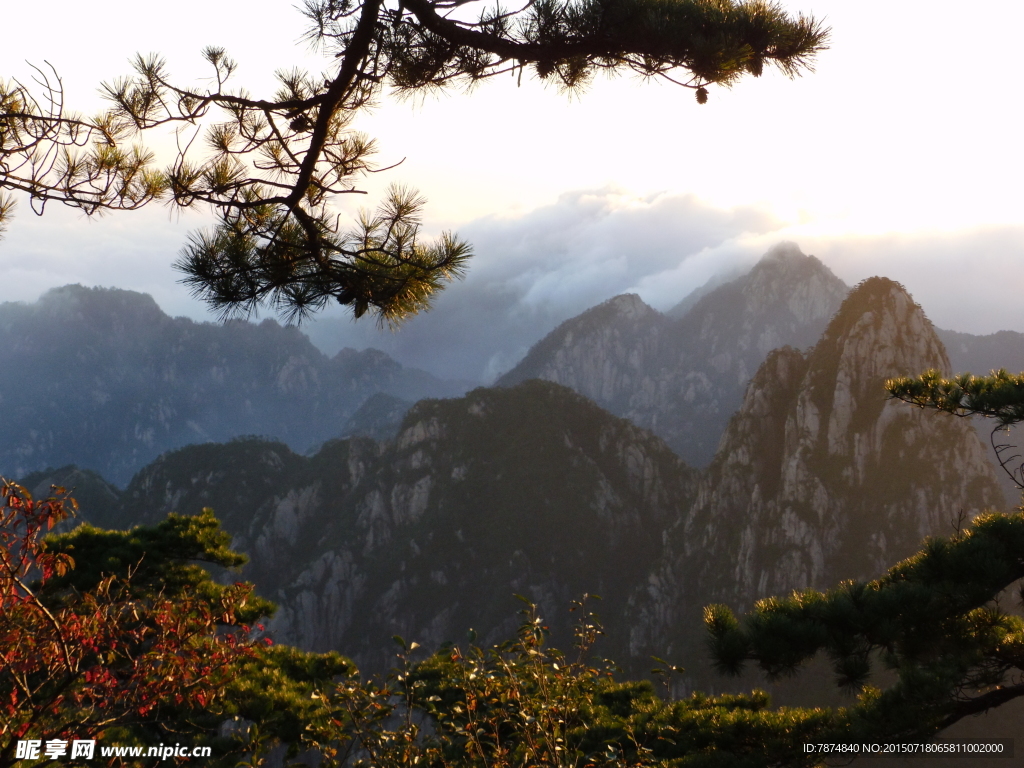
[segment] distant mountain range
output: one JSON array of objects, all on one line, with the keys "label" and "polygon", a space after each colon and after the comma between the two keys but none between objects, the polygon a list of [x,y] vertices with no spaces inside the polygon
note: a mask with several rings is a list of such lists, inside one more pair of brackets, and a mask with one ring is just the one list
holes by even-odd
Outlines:
[{"label": "distant mountain range", "polygon": [[293,449],[302,452],[342,433],[349,418],[373,394],[382,393],[409,401],[462,394],[470,384],[439,380],[423,371],[405,368],[380,351],[345,349],[328,359],[295,327],[282,327],[273,321],[213,324],[166,316],[148,295],[120,290],[67,286],[49,291],[33,304],[0,303],[0,408],[5,437],[0,446],[0,475],[15,477],[41,469],[73,463],[97,471],[114,483],[125,484],[140,468],[164,452],[193,443],[225,440],[252,433],[285,441]]},{"label": "distant mountain range", "polygon": [[[705,467],[714,457],[731,416],[737,411],[752,375],[774,349],[786,346],[808,350],[817,340],[851,289],[815,257],[804,255],[794,243],[782,243],[771,250],[748,273],[717,276],[663,315],[634,295],[620,295],[568,321],[537,343],[520,363],[496,382],[503,387],[536,377],[568,386],[615,414],[627,418],[663,438],[690,466]],[[1003,367],[1013,371],[1024,371],[1024,333],[1009,331],[980,336],[937,328],[935,332],[946,347],[952,372],[984,373]],[[1009,502],[1016,503],[1021,494],[1000,470],[999,479]],[[978,430],[987,441],[989,425],[979,419]],[[997,461],[988,447],[989,461]]]},{"label": "distant mountain range", "polygon": [[522,362],[496,382],[503,387],[533,378],[546,379],[574,389],[605,408],[659,435],[689,464],[702,467],[711,461],[730,416],[739,408],[747,383],[771,350],[787,345],[803,349],[814,344],[850,289],[816,258],[803,255],[795,245],[785,243],[773,249],[748,273],[707,291],[689,306],[676,307],[675,318],[659,313],[634,295],[619,296],[562,324],[530,350]]},{"label": "distant mountain range", "polygon": [[[7,437],[0,449],[0,475],[14,476],[71,463],[93,470],[121,486],[162,452],[198,442],[222,441],[250,433],[280,440],[302,453],[331,438],[360,435],[383,439],[394,435],[406,410],[419,398],[458,396],[475,385],[438,379],[421,370],[405,367],[378,350],[343,350],[328,359],[300,331],[271,322],[214,324],[167,317],[149,296],[128,291],[68,286],[50,291],[33,304],[0,303],[0,405]],[[619,296],[560,325],[497,383],[504,387],[536,377],[568,386],[613,413],[657,434],[690,466],[708,465],[753,373],[773,349],[787,345],[803,350],[813,345],[850,289],[816,258],[803,255],[794,244],[780,244],[747,273],[717,277],[662,315],[634,295]],[[985,336],[939,330],[955,371],[985,372],[998,366],[1024,371],[1024,334],[1007,331]]]},{"label": "distant mountain range", "polygon": [[[511,386],[475,390],[458,399],[420,401],[405,414],[393,439],[381,441],[358,437],[327,442],[314,456],[299,456],[284,444],[251,438],[185,447],[159,457],[120,491],[92,473],[69,469],[26,478],[39,491],[56,481],[81,487],[85,517],[111,527],[158,520],[169,511],[192,513],[211,505],[251,561],[243,575],[282,607],[270,626],[279,640],[315,649],[335,648],[354,656],[364,669],[380,669],[391,659],[390,636],[400,634],[429,646],[462,639],[471,627],[484,643],[504,637],[515,627],[516,593],[538,603],[560,644],[568,639],[568,602],[596,592],[608,634],[600,651],[642,674],[654,654],[687,665],[690,686],[720,685],[703,662],[702,605],[720,600],[742,609],[760,597],[874,574],[916,550],[923,536],[950,532],[958,515],[1002,505],[1001,493],[978,438],[968,423],[888,401],[881,384],[887,376],[949,366],[943,344],[922,311],[898,284],[878,277],[856,287],[826,321],[813,347],[773,349],[757,367],[707,469],[693,470],[656,436],[557,383],[531,380]],[[747,313],[738,302],[730,316],[707,309],[703,316],[728,320],[754,356],[760,334],[777,333],[822,310]],[[602,338],[597,321],[577,338],[621,340],[630,323],[673,328],[630,299],[606,305],[589,320],[610,316],[617,328]],[[393,422],[403,403],[378,396],[363,412]],[[819,269],[808,257],[774,254],[762,272],[801,266]],[[769,330],[737,321],[736,317],[782,317]],[[736,375],[746,359],[734,353],[723,368]],[[572,360],[571,339],[562,327],[558,346]],[[811,297],[795,307],[818,306]]]},{"label": "distant mountain range", "polygon": [[937,332],[947,349],[954,371],[986,374],[993,370],[1004,368],[1012,372],[1024,371],[1024,334],[1013,331],[1002,331],[986,335],[978,335],[938,329]]}]

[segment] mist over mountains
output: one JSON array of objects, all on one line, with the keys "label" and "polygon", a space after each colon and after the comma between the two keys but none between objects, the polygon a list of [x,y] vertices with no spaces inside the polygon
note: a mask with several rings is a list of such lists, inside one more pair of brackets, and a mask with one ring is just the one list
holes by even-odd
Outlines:
[{"label": "mist over mountains", "polygon": [[[693,668],[688,685],[716,684],[705,668],[700,609],[713,600],[742,609],[758,598],[802,587],[824,587],[846,578],[868,578],[913,552],[925,535],[946,534],[960,510],[968,514],[1005,504],[993,467],[970,423],[886,400],[883,379],[933,368],[962,369],[957,360],[985,363],[1021,335],[981,337],[937,331],[900,284],[874,277],[850,291],[817,260],[792,246],[774,248],[750,273],[709,287],[674,316],[656,312],[634,296],[620,296],[556,327],[500,383],[452,399],[422,399],[414,387],[457,387],[408,369],[379,353],[348,353],[342,360],[375,360],[379,368],[343,367],[344,377],[297,332],[274,325],[200,326],[139,309],[137,294],[120,297],[126,308],[99,314],[105,326],[86,331],[93,317],[86,309],[106,294],[77,287],[50,298],[72,308],[0,307],[0,318],[41,311],[43,317],[69,317],[84,355],[70,380],[17,396],[43,414],[47,404],[55,421],[82,407],[85,416],[73,428],[94,431],[108,402],[75,390],[75,382],[128,382],[143,402],[142,380],[171,383],[163,400],[184,412],[209,395],[226,415],[203,416],[225,432],[242,419],[245,392],[257,392],[268,436],[276,420],[293,430],[278,441],[247,438],[177,448],[142,467],[123,490],[82,469],[36,472],[25,479],[36,492],[54,482],[76,487],[87,519],[112,528],[159,520],[169,511],[192,513],[211,505],[251,561],[243,575],[281,607],[271,626],[278,640],[314,650],[340,649],[367,669],[381,669],[391,654],[388,638],[398,633],[430,647],[474,629],[484,643],[504,639],[515,625],[516,593],[538,603],[560,642],[567,640],[569,600],[597,593],[608,633],[601,652],[642,673],[652,654]],[[30,323],[0,325],[38,364],[58,341],[32,340]],[[292,445],[298,427],[288,419],[321,422],[307,428],[332,433],[316,453]],[[125,340],[133,328],[163,328],[146,345],[176,339],[178,355]],[[274,412],[276,399],[308,400],[322,410]],[[248,369],[222,345],[250,338]],[[150,422],[179,437],[177,414]],[[196,358],[188,376],[175,367],[186,353]],[[133,360],[149,361],[135,380],[128,373]],[[118,355],[102,346],[112,338],[128,350]],[[132,321],[114,323],[111,318],[133,307]]]},{"label": "mist over mountains", "polygon": [[[357,433],[382,438],[394,433],[405,410],[420,398],[459,395],[474,383],[444,380],[402,364],[381,351],[344,349],[327,358],[299,330],[268,320],[258,324],[235,321],[220,325],[167,317],[146,294],[68,286],[50,291],[34,304],[0,303],[0,348],[10,362],[0,366],[0,402],[11,436],[0,449],[0,471],[12,476],[73,463],[88,468],[121,485],[162,452],[196,442],[221,441],[252,433],[282,441],[302,453],[329,439]],[[744,275],[715,278],[663,315],[633,295],[619,296],[557,326],[496,383],[506,386],[535,377],[566,385],[612,412],[658,434],[689,464],[702,467],[711,461],[729,419],[739,406],[748,381],[771,350],[786,345],[804,349],[813,344],[849,289],[816,258],[804,256],[794,244],[781,244]],[[1024,334],[1006,331],[986,337],[940,330],[955,370],[1024,369]],[[436,346],[457,345],[457,340],[437,339]]]},{"label": "mist over mountains", "polygon": [[697,285],[722,269],[741,262],[749,267],[761,253],[737,243],[738,237],[763,235],[780,227],[778,219],[757,206],[718,207],[691,195],[657,194],[640,199],[613,188],[573,191],[524,215],[492,215],[459,229],[478,253],[464,279],[438,295],[430,311],[411,318],[395,333],[326,313],[310,324],[308,331],[315,344],[331,354],[341,346],[380,348],[405,364],[422,368],[439,376],[472,379],[486,385],[514,366],[529,348],[560,323],[617,294],[640,290],[646,295],[665,296],[663,307],[671,306]]},{"label": "mist over mountains", "polygon": [[136,471],[165,451],[192,443],[227,440],[240,435],[267,435],[286,442],[301,452],[342,434],[348,420],[369,396],[379,392],[408,400],[461,394],[470,386],[464,383],[443,381],[423,371],[404,367],[380,351],[343,349],[329,359],[294,327],[283,327],[270,320],[255,324],[240,321],[216,324],[167,317],[149,296],[128,291],[69,286],[49,291],[34,304],[0,304],[0,345],[5,361],[0,367],[0,404],[8,437],[0,447],[0,472],[15,477],[50,466],[76,464],[97,471],[113,482],[124,485]]},{"label": "mist over mountains", "polygon": [[814,344],[850,289],[815,258],[803,255],[794,244],[783,244],[772,249],[749,273],[703,291],[690,307],[676,307],[675,318],[658,313],[634,295],[617,297],[562,324],[533,348],[519,364],[495,382],[502,387],[537,377],[569,386],[609,410],[659,435],[689,464],[700,467],[711,461],[729,418],[740,405],[747,382],[771,350],[786,345],[804,348]]},{"label": "mist over mountains", "polygon": [[[801,350],[813,346],[851,289],[815,257],[804,255],[794,243],[777,244],[748,273],[718,275],[664,314],[656,311],[635,295],[618,296],[565,322],[534,346],[519,364],[495,382],[500,387],[536,377],[567,385],[610,411],[658,434],[691,466],[705,466],[712,460],[729,420],[739,407],[750,378],[772,350],[788,345]],[[1024,334],[1010,330],[984,336],[934,329],[948,350],[950,371],[986,373],[994,369],[1024,370]],[[1012,500],[1019,496],[1006,487]]]}]

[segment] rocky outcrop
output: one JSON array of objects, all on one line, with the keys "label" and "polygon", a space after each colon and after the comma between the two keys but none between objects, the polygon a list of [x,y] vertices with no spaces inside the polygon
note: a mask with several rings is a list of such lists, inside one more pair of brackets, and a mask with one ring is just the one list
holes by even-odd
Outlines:
[{"label": "rocky outcrop", "polygon": [[259,324],[237,321],[217,325],[167,317],[148,295],[120,290],[67,286],[47,292],[35,304],[0,304],[0,402],[5,438],[0,447],[0,475],[15,477],[48,467],[76,464],[96,471],[116,483],[126,483],[136,471],[165,451],[191,443],[228,440],[242,434],[270,435],[302,451],[338,435],[348,419],[369,396],[380,391],[406,400],[462,394],[466,388],[457,383],[439,381],[423,371],[406,369],[379,350],[344,350],[328,359],[297,329],[266,320]]},{"label": "rocky outcrop", "polygon": [[509,386],[531,379],[544,379],[568,387],[615,413],[629,412],[637,401],[654,403],[652,372],[664,367],[664,349],[669,345],[663,337],[670,333],[671,323],[663,315],[647,305],[635,293],[618,296],[564,323],[535,346],[516,367],[497,382],[499,386]]},{"label": "rocky outcrop", "polygon": [[[502,640],[516,629],[517,593],[537,603],[561,644],[570,642],[568,605],[588,592],[604,598],[595,608],[610,619],[623,613],[632,591],[661,553],[661,533],[691,501],[697,478],[659,439],[555,384],[533,381],[511,389],[478,389],[461,399],[419,402],[406,416],[397,438],[384,444],[362,439],[329,442],[313,458],[298,457],[282,445],[247,439],[221,446],[196,446],[168,454],[139,474],[125,492],[124,520],[153,521],[170,511],[193,512],[212,505],[234,538],[233,545],[253,558],[243,575],[282,607],[270,626],[278,640],[311,649],[343,649],[367,668],[381,668],[389,659],[389,639],[397,633],[428,645],[460,640],[471,627],[487,642]],[[623,648],[625,626],[609,619],[610,645]]]},{"label": "rocky outcrop", "polygon": [[783,243],[770,251],[748,274],[712,289],[686,308],[675,310],[675,319],[660,314],[633,295],[619,296],[565,323],[536,345],[521,363],[497,382],[504,387],[533,377],[558,382],[590,398],[613,413],[626,418],[662,437],[689,464],[700,467],[710,462],[730,416],[739,407],[746,384],[770,351],[786,344],[801,348],[813,345],[848,291],[847,287],[816,258],[802,254],[795,245]]},{"label": "rocky outcrop", "polygon": [[985,508],[1002,506],[1002,496],[983,447],[969,423],[951,416],[919,410],[886,398],[884,379],[929,369],[950,370],[947,355],[929,320],[900,285],[883,278],[871,278],[852,291],[816,346],[806,354],[789,347],[772,352],[749,384],[742,407],[731,420],[716,458],[703,478],[696,502],[667,535],[665,557],[635,601],[637,613],[633,652],[637,654],[675,636],[684,644],[704,604],[722,601],[747,610],[757,599],[805,587],[824,589],[844,579],[870,579],[919,549],[927,535],[948,535]]}]

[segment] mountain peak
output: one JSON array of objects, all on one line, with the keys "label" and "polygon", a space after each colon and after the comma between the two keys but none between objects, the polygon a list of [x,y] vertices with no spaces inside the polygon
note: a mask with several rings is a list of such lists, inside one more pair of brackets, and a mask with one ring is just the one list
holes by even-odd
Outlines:
[{"label": "mountain peak", "polygon": [[609,410],[659,434],[686,462],[699,466],[709,463],[731,414],[741,404],[744,386],[771,350],[787,345],[806,349],[815,343],[848,291],[848,287],[815,257],[804,255],[794,243],[782,243],[772,248],[751,272],[729,281],[710,283],[674,310],[676,317],[662,315],[633,294],[619,295],[562,324],[535,346],[517,366],[497,382],[506,387],[531,378],[546,379],[574,389]]},{"label": "mountain peak", "polygon": [[80,284],[70,284],[52,288],[41,295],[32,307],[33,311],[41,313],[46,316],[77,323],[118,323],[130,325],[137,323],[158,324],[170,320],[150,294],[125,289],[84,286]]},{"label": "mountain peak", "polygon": [[742,406],[730,422],[687,530],[704,530],[703,538],[690,546],[704,549],[704,563],[736,563],[733,573],[724,578],[709,565],[705,575],[686,575],[687,583],[705,582],[717,599],[746,602],[803,587],[820,588],[845,578],[873,578],[889,564],[913,553],[925,537],[943,531],[962,509],[969,515],[999,503],[1001,493],[977,435],[967,421],[916,409],[889,398],[883,384],[888,377],[948,367],[945,350],[926,316],[901,285],[885,278],[870,278],[856,287],[837,310],[818,344],[806,354],[786,348],[773,350],[749,383]]},{"label": "mountain peak", "polygon": [[[564,322],[533,347],[513,369],[498,379],[496,386],[511,386],[533,378],[546,379],[569,387],[606,406],[608,385],[599,379],[611,360],[621,361],[632,359],[631,367],[636,368],[643,349],[652,345],[649,336],[652,329],[663,327],[668,321],[662,314],[648,305],[637,294],[623,294],[612,298]],[[630,380],[623,385],[630,391],[637,382]]]},{"label": "mountain peak", "polygon": [[[815,326],[817,335],[823,321],[831,316],[848,292],[848,286],[815,256],[804,254],[795,243],[783,242],[770,249],[747,275],[734,282],[742,293],[745,312],[756,314],[773,311],[770,307],[776,307],[789,315],[797,324]],[[780,343],[772,340],[771,345],[762,349],[763,355],[783,343],[800,344],[805,340],[796,338]],[[715,294],[711,294],[703,301],[713,301]]]},{"label": "mountain peak", "polygon": [[884,277],[872,277],[863,281],[852,290],[835,315],[811,355],[812,366],[821,365],[831,366],[828,360],[848,359],[851,373],[861,380],[884,378],[900,375],[916,375],[931,367],[948,373],[950,367],[946,351],[930,320],[901,284]]},{"label": "mountain peak", "polygon": [[799,395],[798,429],[829,456],[858,454],[859,433],[875,430],[876,434],[868,443],[878,446],[887,426],[898,414],[905,415],[906,407],[889,400],[883,382],[892,376],[915,375],[932,368],[948,372],[949,364],[945,349],[923,311],[900,284],[886,278],[874,277],[860,283],[850,294],[833,317],[821,339],[808,356],[808,373]]},{"label": "mountain peak", "polygon": [[[0,399],[9,438],[0,447],[0,474],[16,477],[50,466],[74,464],[96,470],[114,482],[125,483],[142,466],[164,452],[197,441],[224,439],[254,432],[277,437],[302,450],[336,436],[358,405],[378,391],[409,400],[462,393],[462,385],[439,381],[425,372],[404,368],[381,351],[348,351],[329,361],[299,330],[268,320],[255,324],[240,320],[218,325],[168,317],[150,296],[133,291],[72,285],[50,290],[34,303],[0,303],[0,354],[20,364],[0,366]],[[40,370],[47,370],[45,387],[38,384]]]},{"label": "mountain peak", "polygon": [[815,256],[804,254],[795,242],[780,242],[767,251],[747,275],[747,282],[756,283],[768,276],[783,275],[795,280],[806,280],[809,275],[820,275],[829,282],[842,286],[845,294],[846,286],[828,267]]},{"label": "mountain peak", "polygon": [[783,241],[771,247],[760,260],[762,262],[801,262],[809,258],[814,258],[808,256],[802,252],[798,244],[792,241]]},{"label": "mountain peak", "polygon": [[616,296],[604,302],[590,311],[602,310],[606,312],[610,311],[626,319],[631,320],[658,314],[658,312],[644,302],[638,294],[629,293]]}]

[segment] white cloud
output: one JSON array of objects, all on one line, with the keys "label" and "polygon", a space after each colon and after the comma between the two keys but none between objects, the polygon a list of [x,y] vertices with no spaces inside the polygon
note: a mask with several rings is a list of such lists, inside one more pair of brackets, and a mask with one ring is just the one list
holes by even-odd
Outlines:
[{"label": "white cloud", "polygon": [[640,199],[615,189],[566,193],[554,203],[516,217],[486,217],[464,226],[461,233],[475,244],[478,255],[465,282],[452,285],[440,295],[434,310],[413,319],[396,334],[343,320],[318,321],[310,330],[322,348],[377,346],[404,362],[444,375],[488,382],[517,363],[530,346],[563,321],[615,295],[635,291],[656,309],[667,310],[714,275],[750,265],[781,240],[795,240],[805,253],[814,254],[850,285],[877,274],[902,282],[939,327],[982,334],[1007,329],[1024,331],[1020,297],[1024,292],[1024,245],[1024,226],[981,227],[949,233],[919,232],[864,235],[783,222],[762,208],[718,208],[689,195],[657,195]]},{"label": "white cloud", "polygon": [[[488,381],[512,366],[537,341],[559,323],[619,293],[635,290],[668,308],[709,277],[711,254],[717,251],[725,263],[727,250],[745,254],[749,250],[730,245],[745,237],[761,235],[777,230],[781,223],[765,210],[752,207],[718,208],[690,195],[655,195],[642,199],[611,188],[565,193],[554,203],[515,217],[484,217],[462,227],[459,233],[473,243],[476,255],[465,281],[451,285],[440,295],[433,310],[411,320],[396,334],[338,318],[317,320],[310,332],[324,348],[335,349],[345,346],[376,346],[389,352],[405,363],[421,366],[441,375]],[[693,258],[702,263],[691,271],[684,267]]]},{"label": "white cloud", "polygon": [[796,238],[805,252],[815,254],[850,285],[873,275],[883,275],[903,284],[938,327],[984,335],[1001,330],[1024,331],[1024,225],[980,227],[956,232],[897,233],[874,235],[821,235]]},{"label": "white cloud", "polygon": [[[1024,291],[1024,226],[989,226],[944,233],[916,232],[865,234],[843,229],[841,222],[800,224],[785,223],[765,208],[716,206],[691,195],[665,193],[641,197],[613,188],[565,193],[552,203],[518,215],[483,217],[460,227],[460,234],[472,242],[477,252],[465,281],[452,284],[438,297],[434,310],[412,319],[397,333],[376,328],[371,321],[354,322],[338,307],[307,327],[319,346],[330,352],[345,346],[382,348],[405,364],[422,367],[441,376],[488,382],[514,365],[532,345],[561,322],[619,293],[636,292],[654,307],[665,311],[715,274],[751,264],[779,240],[795,240],[804,252],[815,254],[851,285],[876,273],[903,282],[938,326],[975,333],[1024,329],[1020,298]],[[114,286],[150,293],[169,314],[209,320],[213,317],[176,282],[180,276],[171,267],[189,231],[204,223],[196,214],[176,221],[159,208],[90,222],[75,211],[55,208],[40,220],[23,207],[0,247],[0,271],[6,291],[4,299],[31,301],[48,288],[69,283]]]},{"label": "white cloud", "polygon": [[165,209],[152,208],[125,215],[111,215],[90,219],[78,211],[52,204],[41,219],[34,216],[26,205],[19,205],[9,230],[0,241],[0,277],[6,289],[5,300],[31,301],[50,288],[71,283],[116,287],[150,293],[165,311],[173,315],[185,315],[198,319],[211,319],[203,305],[191,299],[186,289],[177,282],[181,276],[172,266],[186,240],[187,231],[201,225],[203,219],[193,214],[175,217]]}]

